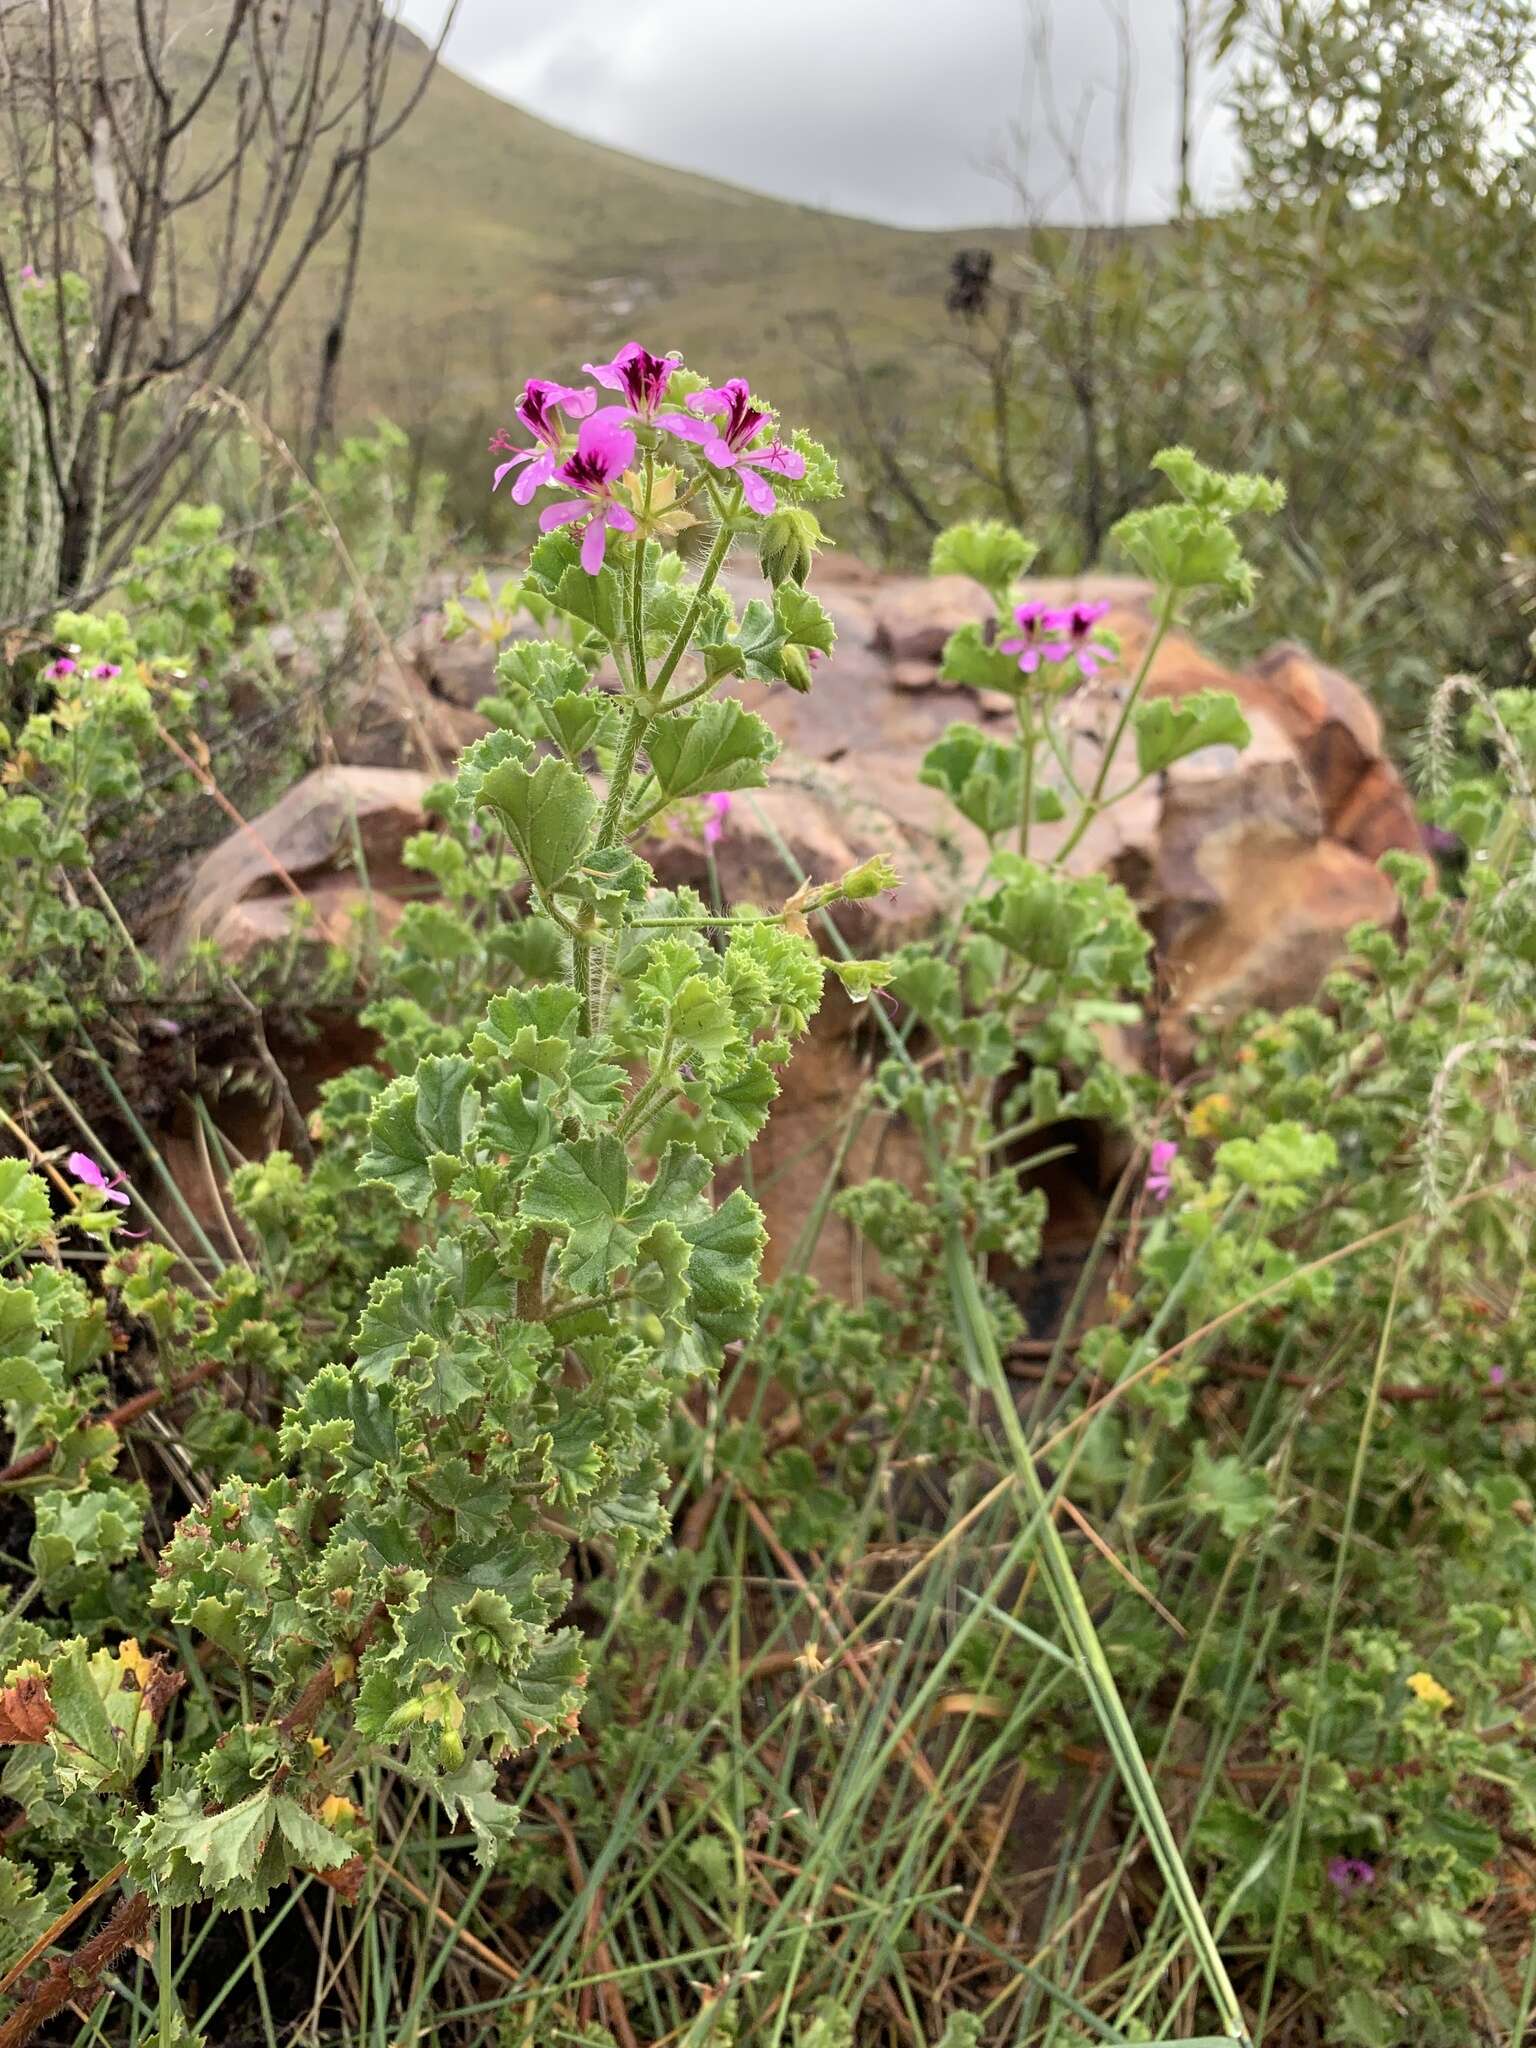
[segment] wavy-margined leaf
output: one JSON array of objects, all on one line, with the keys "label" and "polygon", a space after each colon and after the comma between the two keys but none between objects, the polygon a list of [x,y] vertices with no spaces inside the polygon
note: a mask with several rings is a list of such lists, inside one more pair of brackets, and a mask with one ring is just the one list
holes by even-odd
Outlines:
[{"label": "wavy-margined leaf", "polygon": [[548,1229],[563,1241],[561,1268],[572,1287],[583,1293],[599,1291],[613,1273],[630,1261],[635,1248],[635,1234],[623,1219],[629,1188],[628,1161],[622,1144],[610,1135],[559,1144],[539,1162],[524,1193],[522,1208],[526,1218]]},{"label": "wavy-margined leaf", "polygon": [[562,759],[549,755],[530,768],[508,761],[487,772],[480,786],[479,803],[492,811],[507,832],[534,882],[547,896],[569,875],[587,845],[599,806],[586,777]]},{"label": "wavy-margined leaf", "polygon": [[788,644],[830,655],[835,648],[836,634],[833,620],[820,601],[798,581],[784,581],[775,591],[773,606],[776,621]]},{"label": "wavy-margined leaf", "polygon": [[707,677],[714,683],[734,674],[765,683],[782,680],[782,652],[787,638],[772,609],[762,600],[753,598],[744,609],[735,635],[699,643]]},{"label": "wavy-margined leaf", "polygon": [[1203,691],[1180,700],[1161,698],[1145,700],[1134,709],[1133,718],[1138,764],[1142,776],[1157,772],[1208,746],[1227,745],[1242,749],[1253,736],[1236,697],[1227,692]]},{"label": "wavy-margined leaf", "polygon": [[766,769],[778,752],[778,741],[764,721],[732,698],[721,698],[706,703],[697,709],[668,715],[652,725],[646,743],[660,794],[673,801],[710,792],[759,787],[766,783]]},{"label": "wavy-margined leaf", "polygon": [[484,1019],[473,1037],[472,1049],[475,1059],[485,1064],[500,1063],[531,1076],[556,1080],[563,1076],[577,1038],[581,1006],[579,997],[568,987],[555,985],[525,990],[511,990],[490,999]]},{"label": "wavy-margined leaf", "polygon": [[682,1225],[682,1233],[691,1246],[689,1273],[691,1317],[716,1351],[725,1343],[750,1336],[755,1327],[758,1302],[757,1279],[766,1232],[761,1209],[739,1188],[708,1216]]},{"label": "wavy-margined leaf", "polygon": [[494,1769],[483,1759],[475,1759],[448,1773],[429,1777],[408,1771],[404,1774],[430,1786],[451,1818],[465,1820],[474,1834],[476,1862],[483,1868],[491,1868],[515,1834],[521,1818],[520,1809],[499,1796]]},{"label": "wavy-margined leaf", "polygon": [[52,1213],[46,1185],[41,1176],[30,1171],[21,1159],[0,1157],[0,1253],[31,1249],[43,1243],[52,1232]]},{"label": "wavy-margined leaf", "polygon": [[430,1057],[420,1062],[414,1073],[388,1084],[369,1119],[369,1145],[357,1167],[362,1178],[386,1183],[413,1213],[422,1214],[435,1194],[447,1188],[458,1169],[479,1112],[479,1096],[471,1086],[472,1062],[460,1055]]},{"label": "wavy-margined leaf", "polygon": [[482,1144],[504,1155],[509,1171],[520,1174],[535,1155],[547,1148],[552,1141],[553,1127],[549,1108],[540,1101],[527,1101],[521,1076],[499,1082],[488,1094],[478,1134]]},{"label": "wavy-margined leaf", "polygon": [[999,610],[1004,608],[1013,583],[1031,565],[1038,548],[1013,527],[998,520],[969,522],[951,527],[937,536],[931,549],[930,570],[933,575],[956,574],[968,576],[992,596]]}]

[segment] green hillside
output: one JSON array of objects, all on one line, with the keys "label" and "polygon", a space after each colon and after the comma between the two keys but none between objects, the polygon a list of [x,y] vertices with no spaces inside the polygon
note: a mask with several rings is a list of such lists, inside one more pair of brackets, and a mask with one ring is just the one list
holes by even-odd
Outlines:
[{"label": "green hillside", "polygon": [[[345,366],[344,408],[353,420],[383,411],[445,452],[477,444],[509,415],[512,394],[528,372],[574,375],[583,360],[632,336],[675,348],[715,376],[742,371],[787,411],[830,432],[848,402],[828,315],[839,316],[861,363],[880,383],[883,407],[897,413],[935,377],[934,345],[952,328],[942,303],[950,256],[978,234],[902,231],[773,200],[596,145],[560,131],[440,68],[416,114],[374,164],[362,273]],[[299,403],[343,251],[323,253],[288,324],[287,378],[279,400]]]}]

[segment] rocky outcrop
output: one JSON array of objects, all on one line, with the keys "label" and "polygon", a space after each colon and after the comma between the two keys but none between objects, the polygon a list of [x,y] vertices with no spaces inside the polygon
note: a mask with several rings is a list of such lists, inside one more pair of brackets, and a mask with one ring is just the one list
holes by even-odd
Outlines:
[{"label": "rocky outcrop", "polygon": [[401,859],[405,840],[429,824],[422,799],[435,778],[417,770],[352,765],[329,767],[309,774],[267,811],[238,828],[196,865],[166,949],[177,960],[198,941],[209,940],[235,965],[292,936],[295,908],[305,905],[306,928],[320,941],[344,944],[363,918],[374,918],[387,933],[403,910],[405,888],[416,881]]},{"label": "rocky outcrop", "polygon": [[[1069,856],[1072,868],[1109,872],[1132,892],[1155,938],[1162,996],[1155,1021],[1126,1057],[1177,1064],[1197,1025],[1311,998],[1357,923],[1392,919],[1395,894],[1378,861],[1389,848],[1419,846],[1418,826],[1402,782],[1384,753],[1380,721],[1358,686],[1295,646],[1277,647],[1246,671],[1230,671],[1177,634],[1159,646],[1146,688],[1172,698],[1215,687],[1237,694],[1253,733],[1248,748],[1210,747],[1136,789],[1130,754],[1117,761],[1105,786],[1130,792],[1100,816]],[[842,934],[860,953],[882,953],[929,929],[978,882],[988,853],[983,838],[916,777],[925,751],[957,718],[1006,734],[1014,717],[1009,699],[940,684],[937,671],[947,635],[987,611],[982,594],[964,578],[890,578],[832,556],[817,586],[840,635],[808,695],[743,683],[738,693],[770,722],[785,746],[769,790],[738,795],[713,860],[685,825],[670,822],[646,850],[662,882],[718,889],[726,901],[779,905],[804,875],[826,882],[877,852],[889,853],[903,879],[898,891],[836,913]],[[289,938],[300,897],[311,935],[332,942],[389,931],[405,902],[404,840],[427,823],[421,800],[437,766],[487,726],[474,708],[492,685],[495,649],[481,632],[444,642],[440,614],[429,612],[375,671],[337,735],[349,765],[321,770],[203,859],[174,928],[173,954],[206,937],[237,961]],[[829,1169],[845,1182],[874,1172],[922,1183],[911,1134],[867,1110],[861,1086],[880,1046],[868,1018],[835,991],[786,1076],[786,1090],[753,1157],[754,1188],[768,1211],[775,1271],[793,1259],[800,1225],[821,1203]],[[1080,787],[1092,785],[1152,624],[1147,585],[1097,577],[1079,585],[1037,580],[1028,593],[1050,601],[1105,596],[1125,654],[1119,674],[1069,697],[1061,713],[1067,760]],[[819,1232],[812,1271],[843,1293],[866,1280],[852,1236],[832,1217]],[[1033,847],[1043,857],[1062,846],[1066,827],[1037,827]],[[733,579],[738,600],[761,589],[747,573]]]}]

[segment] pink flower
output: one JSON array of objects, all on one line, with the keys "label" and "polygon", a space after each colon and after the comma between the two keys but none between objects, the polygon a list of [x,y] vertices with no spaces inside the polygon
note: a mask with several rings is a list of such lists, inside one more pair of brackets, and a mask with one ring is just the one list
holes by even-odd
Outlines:
[{"label": "pink flower", "polygon": [[606,388],[622,393],[628,403],[626,417],[633,421],[653,422],[670,378],[683,360],[676,351],[663,356],[654,355],[637,343],[632,341],[625,343],[609,364],[583,364],[584,370]]},{"label": "pink flower", "polygon": [[1327,1868],[1327,1875],[1342,1899],[1350,1899],[1360,1892],[1373,1887],[1378,1876],[1375,1867],[1365,1859],[1342,1856],[1333,1858]]},{"label": "pink flower", "polygon": [[717,388],[706,388],[690,395],[685,402],[691,413],[709,416],[702,419],[673,413],[659,416],[657,424],[685,439],[701,444],[705,459],[718,468],[736,470],[747,503],[757,514],[771,514],[776,506],[776,496],[767,480],[753,471],[765,470],[792,480],[805,476],[805,457],[777,439],[758,449],[748,446],[765,427],[772,433],[774,416],[752,405],[748,385],[738,377]]},{"label": "pink flower", "polygon": [[596,575],[604,562],[607,528],[633,533],[637,523],[631,510],[613,501],[612,488],[634,461],[635,437],[615,407],[586,419],[580,428],[576,452],[555,471],[553,480],[580,492],[582,497],[546,506],[539,516],[540,531],[548,532],[568,523],[585,520],[587,526],[581,549],[581,566],[590,575]]},{"label": "pink flower", "polygon": [[1043,622],[1045,630],[1058,638],[1046,652],[1048,658],[1056,660],[1075,660],[1081,675],[1090,678],[1097,674],[1111,651],[1094,637],[1094,629],[1112,608],[1108,601],[1081,604],[1048,613]]},{"label": "pink flower", "polygon": [[703,828],[703,837],[706,845],[713,846],[719,843],[724,833],[726,820],[732,808],[732,797],[726,792],[713,792],[704,797],[706,816]]},{"label": "pink flower", "polygon": [[27,263],[21,266],[18,275],[19,282],[25,289],[40,289],[42,281],[34,265]]},{"label": "pink flower", "polygon": [[1014,616],[1020,630],[1017,634],[999,640],[997,644],[1000,651],[1018,656],[1017,664],[1022,673],[1031,674],[1037,670],[1043,659],[1060,659],[1059,648],[1043,638],[1047,627],[1057,616],[1042,602],[1030,602],[1016,606]]},{"label": "pink flower", "polygon": [[124,1176],[119,1174],[109,1181],[103,1170],[89,1155],[77,1151],[68,1155],[67,1167],[78,1183],[94,1189],[109,1202],[119,1206],[129,1206],[130,1196],[119,1191]]},{"label": "pink flower", "polygon": [[93,679],[104,680],[115,678],[122,673],[121,664],[103,662],[94,666],[90,672]]},{"label": "pink flower", "polygon": [[1171,1169],[1179,1150],[1178,1144],[1164,1140],[1155,1142],[1151,1148],[1145,1186],[1147,1194],[1157,1200],[1164,1200],[1171,1191]]},{"label": "pink flower", "polygon": [[493,492],[509,472],[523,464],[529,465],[513,487],[512,498],[521,505],[529,502],[537,489],[553,475],[562,457],[562,429],[557,414],[563,411],[572,419],[584,419],[594,411],[597,394],[589,387],[566,387],[546,379],[530,378],[515,408],[519,420],[536,439],[533,448],[515,448],[506,429],[500,429],[490,442],[490,452],[507,454],[509,459],[496,468],[493,478]]},{"label": "pink flower", "polygon": [[79,664],[72,657],[62,656],[46,666],[44,673],[50,680],[62,680],[73,674],[77,673]]},{"label": "pink flower", "polygon": [[1506,1383],[1506,1368],[1499,1364],[1495,1364],[1490,1367],[1489,1374],[1489,1384],[1494,1388],[1500,1388]]}]

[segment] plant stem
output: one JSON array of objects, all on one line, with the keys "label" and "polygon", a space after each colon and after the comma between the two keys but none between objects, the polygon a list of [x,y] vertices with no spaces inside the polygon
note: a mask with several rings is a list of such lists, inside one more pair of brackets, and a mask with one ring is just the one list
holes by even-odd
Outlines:
[{"label": "plant stem", "polygon": [[638,700],[632,703],[616,756],[607,800],[600,821],[595,847],[600,850],[617,843],[624,804],[642,739],[655,713],[646,703]]},{"label": "plant stem", "polygon": [[1163,641],[1172,626],[1176,604],[1176,591],[1170,587],[1163,594],[1154,628],[1101,759],[1099,767],[1076,824],[1056,857],[1056,865],[1061,866],[1079,843],[1102,808],[1104,789],[1127,728],[1150,674],[1153,663]]},{"label": "plant stem", "polygon": [[1033,711],[1021,693],[1016,702],[1021,757],[1019,783],[1020,811],[1018,829],[1018,850],[1021,857],[1028,857],[1031,824],[1032,820],[1036,741]]},{"label": "plant stem", "polygon": [[657,673],[652,690],[653,697],[659,703],[691,640],[704,600],[713,586],[730,546],[732,535],[728,524],[721,522],[689,608]]}]

